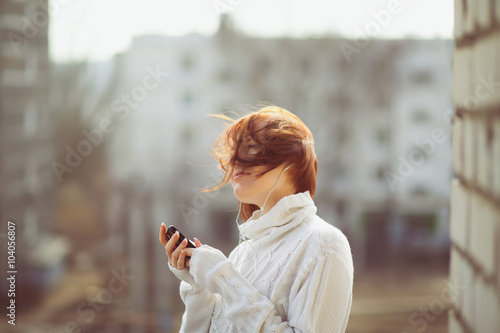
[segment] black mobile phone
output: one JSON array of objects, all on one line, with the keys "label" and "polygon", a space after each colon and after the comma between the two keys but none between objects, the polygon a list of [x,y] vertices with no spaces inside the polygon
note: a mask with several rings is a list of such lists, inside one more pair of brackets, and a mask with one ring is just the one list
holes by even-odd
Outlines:
[{"label": "black mobile phone", "polygon": [[[172,225],[170,225],[167,229],[166,234],[167,238],[167,242],[178,230]],[[177,247],[180,245],[184,238],[186,238],[179,230],[179,238],[176,244],[176,248]],[[192,241],[188,239],[188,243],[186,247],[187,248],[196,248],[195,244]]]}]

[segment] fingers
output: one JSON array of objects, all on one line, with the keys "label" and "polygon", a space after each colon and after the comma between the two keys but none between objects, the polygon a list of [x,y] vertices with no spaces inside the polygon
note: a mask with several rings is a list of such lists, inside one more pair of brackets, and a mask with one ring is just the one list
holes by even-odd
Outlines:
[{"label": "fingers", "polygon": [[[187,238],[183,240],[177,248],[176,246],[177,242],[180,236],[178,232],[174,233],[174,234],[171,238],[167,240],[166,233],[166,227],[163,222],[160,227],[159,235],[159,239],[160,243],[164,246],[168,259],[169,264],[174,268],[182,270],[186,267],[189,267],[190,258],[192,255],[194,248],[186,248],[188,242]],[[202,243],[195,237],[195,245],[197,248],[202,246]]]},{"label": "fingers", "polygon": [[167,243],[166,236],[166,227],[164,223],[162,223],[160,227],[159,236],[159,240],[161,244],[165,247]]},{"label": "fingers", "polygon": [[169,258],[169,262],[172,263],[172,255],[176,247],[176,244],[178,240],[179,236],[178,232],[176,232],[168,241],[165,246],[165,250],[167,255]]},{"label": "fingers", "polygon": [[[193,252],[196,249],[191,248],[185,248],[183,251],[188,258],[186,259],[185,264],[186,267],[190,267],[190,257],[192,256]],[[202,243],[196,238],[194,238],[195,242],[195,244],[196,248],[201,247],[202,245]]]},{"label": "fingers", "polygon": [[174,234],[165,247],[167,255],[169,258],[169,262],[171,266],[180,270],[185,269],[185,263],[184,265],[186,254],[184,251],[187,245],[187,239],[183,240],[178,247],[173,250],[179,237],[178,233]]},{"label": "fingers", "polygon": [[[187,244],[187,239],[184,239],[176,249],[172,252],[172,257],[177,260],[180,255],[182,250],[184,250]],[[179,237],[177,234],[177,238]]]},{"label": "fingers", "polygon": [[190,257],[192,256],[193,252],[196,249],[192,248],[186,248],[182,250],[181,253],[183,253],[185,258],[186,258],[185,262],[185,266],[187,267],[190,267]]},{"label": "fingers", "polygon": [[187,257],[191,257],[193,253],[193,251],[196,249],[192,248],[186,248],[183,250],[185,254]]},{"label": "fingers", "polygon": [[179,256],[177,262],[177,267],[175,267],[179,270],[183,270],[185,267],[185,252],[184,250],[180,250]]}]

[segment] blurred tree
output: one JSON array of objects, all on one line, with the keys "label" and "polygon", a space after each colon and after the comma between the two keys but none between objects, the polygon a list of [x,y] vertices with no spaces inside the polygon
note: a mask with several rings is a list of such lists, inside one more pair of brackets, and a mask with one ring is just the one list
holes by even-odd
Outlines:
[{"label": "blurred tree", "polygon": [[56,228],[70,237],[76,251],[94,252],[93,259],[107,260],[101,257],[102,253],[96,243],[104,241],[107,235],[106,224],[106,205],[108,197],[108,187],[107,164],[105,153],[105,135],[101,132],[97,132],[99,121],[109,108],[116,85],[116,73],[112,67],[107,79],[101,70],[102,64],[83,62],[53,63],[51,77],[51,106],[54,110],[56,115],[57,160],[52,166],[59,180],[58,193],[57,221]]}]

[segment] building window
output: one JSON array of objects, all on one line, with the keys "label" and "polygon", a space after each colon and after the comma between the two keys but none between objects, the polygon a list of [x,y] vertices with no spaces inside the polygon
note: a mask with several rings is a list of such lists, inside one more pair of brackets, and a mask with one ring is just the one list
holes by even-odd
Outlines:
[{"label": "building window", "polygon": [[390,107],[390,98],[387,94],[382,92],[382,93],[377,94],[376,99],[376,104],[379,110],[384,111],[388,111]]},{"label": "building window", "polygon": [[389,139],[389,134],[388,130],[384,129],[380,129],[376,131],[375,136],[379,144],[383,145],[388,143]]},{"label": "building window", "polygon": [[37,106],[33,101],[30,101],[26,106],[24,110],[23,130],[25,138],[32,138],[36,132],[37,126],[39,120]]},{"label": "building window", "polygon": [[429,191],[426,187],[422,186],[416,186],[412,188],[411,193],[412,196],[421,197],[425,197],[429,195]]},{"label": "building window", "polygon": [[25,210],[24,225],[25,227],[23,232],[24,234],[24,240],[27,244],[31,246],[37,242],[37,238],[39,235],[38,230],[39,232],[39,223],[38,216],[33,206],[29,205]]},{"label": "building window", "polygon": [[301,61],[301,66],[303,74],[306,75],[309,73],[310,69],[310,62],[308,58],[303,58]]},{"label": "building window", "polygon": [[267,71],[269,70],[271,66],[271,62],[269,58],[266,55],[259,60],[259,66],[262,70]]},{"label": "building window", "polygon": [[429,156],[427,152],[416,144],[413,144],[408,150],[406,155],[408,160],[413,164],[415,165],[419,165],[423,163],[429,159]]},{"label": "building window", "polygon": [[182,62],[182,66],[185,71],[190,71],[194,66],[194,60],[192,56],[188,54],[187,54],[183,57]]},{"label": "building window", "polygon": [[222,82],[227,82],[232,81],[234,77],[233,73],[229,68],[225,68],[219,72],[219,80]]},{"label": "building window", "polygon": [[39,168],[38,161],[35,157],[31,156],[26,160],[26,163],[24,165],[24,185],[26,192],[33,195],[39,193],[41,186],[39,176]]},{"label": "building window", "polygon": [[386,182],[385,175],[388,171],[388,168],[384,166],[379,166],[376,170],[376,180],[380,182]]},{"label": "building window", "polygon": [[191,142],[193,135],[191,127],[185,126],[182,132],[182,141],[184,144],[189,143]]},{"label": "building window", "polygon": [[344,166],[340,164],[336,164],[334,168],[333,169],[334,177],[337,178],[341,179],[346,177],[346,171]]},{"label": "building window", "polygon": [[334,202],[335,209],[339,218],[342,219],[345,217],[347,203],[343,200],[341,199]]},{"label": "building window", "polygon": [[339,92],[332,93],[328,98],[328,103],[331,109],[332,109],[337,112],[347,111],[352,108],[352,102],[350,98],[345,91],[337,91]]},{"label": "building window", "polygon": [[336,131],[335,132],[335,141],[340,145],[341,145],[345,144],[348,140],[349,136],[346,127],[337,127]]},{"label": "building window", "polygon": [[255,66],[255,72],[259,74],[260,75],[264,75],[269,72],[269,71],[271,67],[271,63],[270,59],[266,56],[262,56],[256,61]]},{"label": "building window", "polygon": [[192,92],[188,91],[186,91],[183,93],[182,100],[183,106],[188,109],[192,107],[194,102],[194,98]]},{"label": "building window", "polygon": [[417,70],[410,74],[410,78],[413,83],[417,85],[427,85],[432,83],[432,75],[430,71],[428,70]]},{"label": "building window", "polygon": [[430,119],[429,114],[426,110],[422,109],[417,109],[413,112],[412,117],[413,121],[419,123],[424,123],[429,121]]},{"label": "building window", "polygon": [[31,55],[27,57],[25,64],[25,79],[27,83],[33,83],[35,80],[38,74],[38,58],[36,53],[32,53]]}]

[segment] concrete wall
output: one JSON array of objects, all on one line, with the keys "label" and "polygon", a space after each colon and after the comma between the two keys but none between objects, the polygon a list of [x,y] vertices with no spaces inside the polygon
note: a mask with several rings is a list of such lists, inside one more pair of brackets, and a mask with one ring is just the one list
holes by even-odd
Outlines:
[{"label": "concrete wall", "polygon": [[449,317],[449,332],[500,332],[500,77],[500,1],[487,0],[481,1],[455,0],[455,31],[456,49],[454,57],[454,99],[456,114],[453,120],[453,167],[455,174],[451,187],[451,212],[450,225],[452,245],[451,254],[450,282],[454,289],[453,307]]}]

